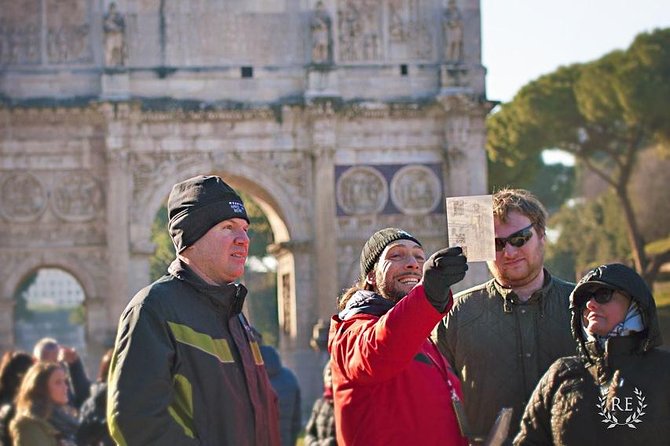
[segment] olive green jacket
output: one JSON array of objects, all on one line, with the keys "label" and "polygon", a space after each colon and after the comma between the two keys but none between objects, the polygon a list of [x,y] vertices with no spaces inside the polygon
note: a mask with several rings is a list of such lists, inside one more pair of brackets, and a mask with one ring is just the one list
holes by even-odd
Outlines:
[{"label": "olive green jacket", "polygon": [[544,285],[525,302],[521,302],[513,291],[503,288],[494,279],[457,294],[453,308],[434,330],[433,337],[440,350],[452,365],[461,379],[466,413],[470,428],[470,438],[485,439],[502,407],[514,408],[508,439],[512,439],[517,432],[520,418],[527,401],[540,378],[557,358],[576,354],[576,345],[571,336],[570,323],[569,296],[575,285],[552,277],[546,269]]},{"label": "olive green jacket", "polygon": [[32,415],[22,414],[15,417],[10,424],[10,432],[14,446],[59,446],[58,437],[59,431],[45,419]]}]

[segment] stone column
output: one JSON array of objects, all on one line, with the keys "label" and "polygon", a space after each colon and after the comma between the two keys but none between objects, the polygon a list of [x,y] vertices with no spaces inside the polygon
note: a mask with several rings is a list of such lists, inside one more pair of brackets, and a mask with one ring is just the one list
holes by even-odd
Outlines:
[{"label": "stone column", "polygon": [[16,302],[11,294],[10,296],[0,296],[0,351],[7,351],[14,348],[15,337],[14,334],[14,307]]},{"label": "stone column", "polygon": [[109,289],[104,297],[108,311],[109,323],[115,330],[120,316],[131,296],[130,281],[131,272],[130,263],[130,249],[129,232],[130,220],[129,209],[132,204],[131,173],[129,169],[129,149],[127,145],[126,120],[130,111],[127,104],[113,104],[107,103],[101,105],[101,110],[107,120],[108,133],[106,139],[108,181],[107,198],[107,253],[109,260]]},{"label": "stone column", "polygon": [[[440,96],[439,99],[445,110],[444,137],[444,152],[448,169],[448,173],[445,179],[445,196],[476,195],[483,195],[488,193],[488,182],[486,164],[486,141],[485,118],[490,109],[488,102],[482,103],[470,95],[459,93]],[[485,262],[477,262],[469,265],[467,276],[457,289],[463,289],[487,281],[489,276]]]},{"label": "stone column", "polygon": [[[319,318],[328,320],[335,310],[335,302],[338,291],[337,278],[337,240],[335,190],[334,158],[335,148],[331,145],[324,146],[318,145],[314,150],[314,211],[314,232],[315,236],[314,251],[314,288],[316,302],[316,312],[310,326],[306,328],[309,333],[312,326]],[[335,137],[331,128],[315,137],[315,141],[332,143]]]}]

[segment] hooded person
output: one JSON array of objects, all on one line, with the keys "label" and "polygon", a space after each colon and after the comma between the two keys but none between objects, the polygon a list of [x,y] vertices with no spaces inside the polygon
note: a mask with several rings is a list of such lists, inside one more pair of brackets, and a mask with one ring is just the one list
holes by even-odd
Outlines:
[{"label": "hooded person", "polygon": [[468,443],[459,426],[458,413],[462,395],[459,381],[450,366],[429,338],[432,329],[451,307],[453,301],[450,287],[464,278],[468,266],[460,248],[446,248],[438,251],[427,260],[422,245],[414,236],[399,228],[385,228],[373,234],[363,247],[360,258],[360,276],[358,282],[344,293],[339,303],[340,312],[331,319],[329,341],[337,438],[339,445],[443,445],[464,446]]},{"label": "hooded person", "polygon": [[558,359],[549,369],[538,384],[525,410],[521,423],[521,429],[514,441],[514,445],[563,445],[590,444],[625,445],[638,444],[647,446],[667,445],[670,438],[670,382],[667,375],[670,368],[670,352],[658,348],[662,343],[654,299],[648,286],[634,270],[622,264],[606,264],[593,269],[580,280],[570,297],[572,334],[578,345],[579,356]]},{"label": "hooded person", "polygon": [[107,416],[111,436],[120,445],[279,445],[277,399],[268,379],[256,336],[241,311],[247,291],[237,280],[243,273],[249,246],[248,228],[249,222],[243,202],[237,193],[218,176],[197,176],[174,185],[168,199],[168,229],[177,254],[166,275],[137,293],[128,304],[120,319],[108,382]]},{"label": "hooded person", "polygon": [[279,352],[273,346],[267,345],[260,345],[261,352],[271,384],[278,397],[279,405],[279,421],[282,446],[295,446],[298,436],[302,427],[301,416],[301,395],[300,388],[296,375],[287,367],[283,366]]}]

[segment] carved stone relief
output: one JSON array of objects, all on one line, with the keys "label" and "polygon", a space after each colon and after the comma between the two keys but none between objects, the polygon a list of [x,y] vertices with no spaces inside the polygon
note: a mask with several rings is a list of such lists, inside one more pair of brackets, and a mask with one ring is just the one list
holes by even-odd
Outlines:
[{"label": "carved stone relief", "polygon": [[4,179],[0,186],[0,213],[8,220],[14,222],[28,222],[37,220],[44,211],[47,203],[47,196],[46,189],[38,179],[30,173],[24,172],[11,174]]},{"label": "carved stone relief", "polygon": [[370,216],[377,218],[377,214],[388,215],[398,214],[405,215],[424,215],[441,212],[438,206],[442,196],[442,182],[440,172],[441,164],[430,164],[426,165],[418,164],[380,164],[374,165],[335,166],[335,173],[337,201],[337,217],[356,216],[363,218]]},{"label": "carved stone relief", "polygon": [[344,212],[351,215],[380,213],[383,209],[388,199],[388,185],[386,180],[382,174],[375,168],[367,166],[355,166],[350,168],[340,176],[336,186],[337,202]]},{"label": "carved stone relief", "polygon": [[359,1],[347,0],[340,0],[338,8],[340,53],[339,57],[341,61],[371,61],[383,59],[381,26],[383,5],[376,0],[363,0]]},{"label": "carved stone relief", "polygon": [[[203,156],[205,161],[209,160],[209,154],[198,154],[186,152],[160,152],[156,153],[133,153],[129,155],[129,168],[133,174],[133,201],[136,203],[148,203],[149,197],[153,194],[155,186],[162,183],[163,178],[177,177],[181,171],[193,165],[198,164],[203,162]],[[137,221],[141,220],[141,211],[143,210],[141,206],[132,206],[132,217],[133,221]]]},{"label": "carved stone relief", "polygon": [[389,54],[394,54],[394,46],[401,45],[406,45],[408,50],[403,58],[410,57],[420,59],[425,59],[430,58],[433,52],[433,39],[429,24],[422,15],[422,11],[419,0],[390,0],[388,4],[388,24]]},{"label": "carved stone relief", "polygon": [[52,203],[54,213],[66,221],[87,221],[93,219],[103,210],[104,204],[103,193],[100,185],[89,172],[72,172],[60,175],[55,180]]},{"label": "carved stone relief", "polygon": [[83,0],[46,0],[47,28],[47,53],[49,63],[93,62],[93,58],[89,23],[90,19],[89,14],[90,2]]},{"label": "carved stone relief", "polygon": [[0,65],[11,65],[36,64],[40,62],[40,33],[41,27],[40,0],[25,0],[20,2],[8,1],[3,2],[0,14]]},{"label": "carved stone relief", "polygon": [[428,167],[421,165],[410,165],[402,168],[395,174],[391,183],[391,198],[396,207],[401,210],[404,214],[415,215],[420,215],[432,212],[439,204],[441,200],[441,188],[440,181],[436,174]]}]

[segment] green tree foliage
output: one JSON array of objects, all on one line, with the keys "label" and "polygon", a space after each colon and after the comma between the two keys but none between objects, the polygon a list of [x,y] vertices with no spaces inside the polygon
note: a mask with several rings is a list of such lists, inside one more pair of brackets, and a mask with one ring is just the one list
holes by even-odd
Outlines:
[{"label": "green tree foliage", "polygon": [[165,205],[160,208],[155,217],[151,231],[151,240],[156,247],[154,254],[150,259],[150,277],[151,281],[155,281],[166,273],[168,267],[175,257],[175,249],[168,232],[168,224],[167,209]]},{"label": "green tree foliage", "polygon": [[639,154],[644,148],[658,144],[662,146],[670,140],[670,109],[667,105],[670,94],[670,28],[639,35],[627,50],[612,52],[593,62],[562,67],[524,86],[511,102],[501,106],[500,110],[489,118],[489,154],[494,163],[503,163],[530,176],[538,172],[537,158],[544,149],[559,149],[573,154],[579,164],[602,179],[616,195],[624,222],[632,259],[637,270],[651,283],[655,278],[661,265],[670,259],[670,250],[652,255],[645,251],[645,239],[638,223],[628,188]]},{"label": "green tree foliage", "polygon": [[625,236],[625,229],[622,218],[618,218],[620,213],[618,200],[614,193],[610,191],[591,201],[583,200],[579,203],[571,202],[564,204],[560,211],[556,213],[550,218],[549,225],[557,229],[560,234],[556,242],[547,245],[546,258],[547,264],[551,271],[561,277],[568,278],[575,280],[581,277],[590,269],[600,264],[603,260],[625,262],[630,252],[629,244]]}]

